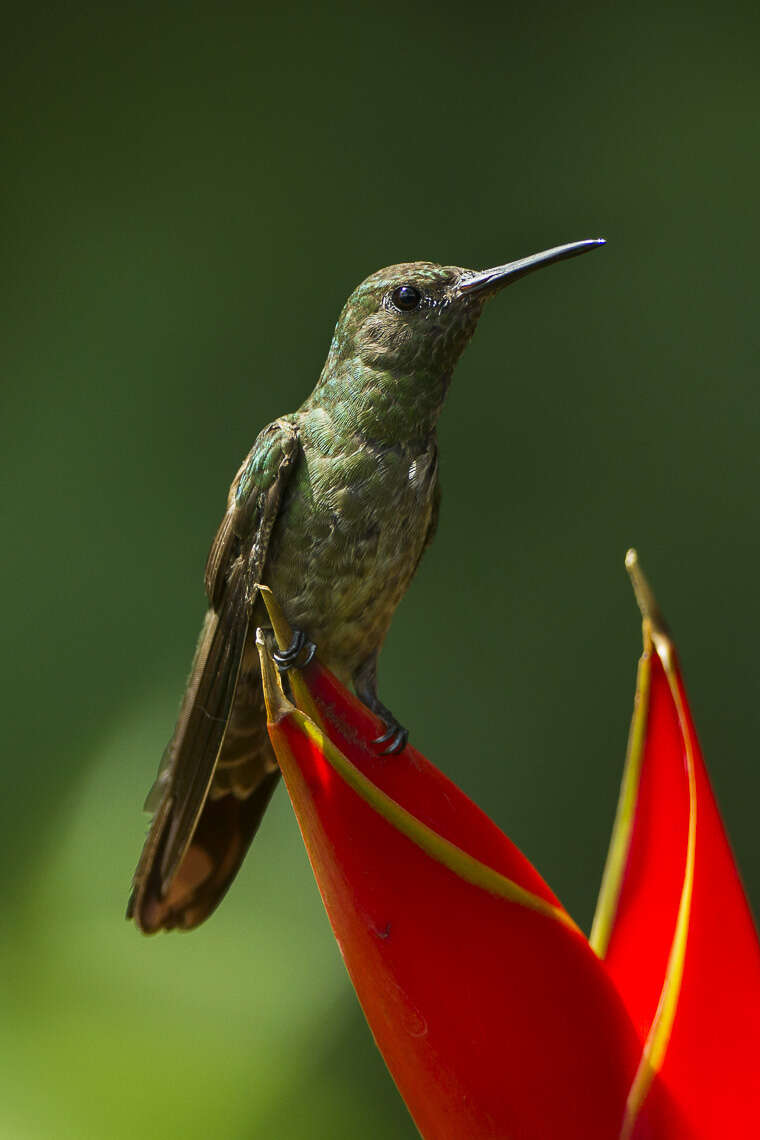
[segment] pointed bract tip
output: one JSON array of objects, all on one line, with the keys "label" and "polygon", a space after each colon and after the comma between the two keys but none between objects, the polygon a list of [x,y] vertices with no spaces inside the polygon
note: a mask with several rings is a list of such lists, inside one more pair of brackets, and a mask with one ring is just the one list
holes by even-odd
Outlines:
[{"label": "pointed bract tip", "polygon": [[256,587],[264,603],[280,650],[285,650],[292,640],[292,630],[275,596],[269,587],[259,582]]},{"label": "pointed bract tip", "polygon": [[293,710],[293,705],[286,699],[282,686],[279,674],[272,659],[270,641],[272,633],[259,627],[256,631],[256,644],[259,655],[263,690],[267,714],[267,722],[275,725]]},{"label": "pointed bract tip", "polygon": [[648,580],[641,567],[636,549],[632,547],[627,550],[625,558],[625,566],[630,578],[636,600],[643,619],[650,624],[653,633],[668,637],[668,628]]}]

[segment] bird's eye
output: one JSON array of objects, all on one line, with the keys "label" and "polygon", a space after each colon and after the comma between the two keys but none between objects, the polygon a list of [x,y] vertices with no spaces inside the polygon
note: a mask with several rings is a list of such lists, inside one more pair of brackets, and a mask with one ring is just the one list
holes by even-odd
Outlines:
[{"label": "bird's eye", "polygon": [[422,293],[413,285],[407,283],[396,288],[391,295],[391,299],[394,306],[401,311],[408,312],[418,307],[422,299]]}]

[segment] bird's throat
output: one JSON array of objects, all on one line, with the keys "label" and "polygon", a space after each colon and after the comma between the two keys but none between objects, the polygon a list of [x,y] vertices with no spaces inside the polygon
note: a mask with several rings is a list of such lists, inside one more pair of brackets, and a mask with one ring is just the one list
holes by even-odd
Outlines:
[{"label": "bird's throat", "polygon": [[319,383],[304,407],[320,407],[328,412],[336,428],[343,433],[357,434],[387,446],[425,439],[434,431],[442,408],[451,378],[451,373],[415,368],[412,372],[398,366],[385,369],[370,366],[358,357],[341,361],[335,369],[325,368]]}]

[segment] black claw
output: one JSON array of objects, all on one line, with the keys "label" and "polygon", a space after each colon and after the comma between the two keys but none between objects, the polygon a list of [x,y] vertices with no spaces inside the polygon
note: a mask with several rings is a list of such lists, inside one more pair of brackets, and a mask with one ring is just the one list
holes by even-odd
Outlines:
[{"label": "black claw", "polygon": [[[316,645],[306,639],[305,634],[300,630],[295,630],[290,644],[284,651],[276,650],[272,651],[272,657],[281,675],[294,667],[303,668],[310,663],[316,653]],[[298,665],[298,658],[305,648],[307,657]]]},{"label": "black claw", "polygon": [[385,743],[393,737],[397,731],[399,726],[395,723],[391,722],[387,730],[384,734],[373,740],[373,744],[380,744]]},{"label": "black claw", "polygon": [[377,745],[390,741],[387,747],[381,751],[380,755],[391,755],[399,753],[405,748],[408,741],[409,731],[394,720],[389,725],[387,731],[372,742]]}]

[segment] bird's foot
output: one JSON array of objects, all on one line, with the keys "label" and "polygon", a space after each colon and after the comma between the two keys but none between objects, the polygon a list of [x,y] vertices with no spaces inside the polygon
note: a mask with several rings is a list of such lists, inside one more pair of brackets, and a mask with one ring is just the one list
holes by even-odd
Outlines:
[{"label": "bird's foot", "polygon": [[[284,674],[294,667],[305,668],[312,660],[316,652],[316,645],[307,639],[302,630],[294,630],[291,642],[285,650],[276,650],[272,651],[272,657],[280,674]],[[305,656],[302,660],[298,660],[305,650]]]},{"label": "bird's foot", "polygon": [[403,751],[408,741],[409,731],[398,722],[391,714],[387,714],[383,718],[387,731],[372,742],[377,746],[388,742],[387,747],[381,750],[380,755],[390,755],[397,754]]},{"label": "bird's foot", "polygon": [[365,660],[353,676],[355,690],[362,703],[372,712],[380,718],[387,731],[371,742],[376,745],[387,744],[387,747],[381,750],[380,755],[392,755],[402,752],[406,746],[409,734],[408,730],[400,724],[393,714],[377,697],[377,653],[375,652]]}]

